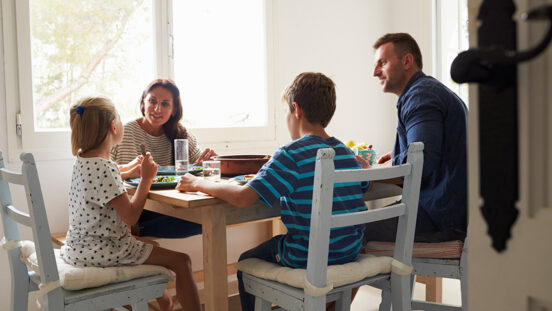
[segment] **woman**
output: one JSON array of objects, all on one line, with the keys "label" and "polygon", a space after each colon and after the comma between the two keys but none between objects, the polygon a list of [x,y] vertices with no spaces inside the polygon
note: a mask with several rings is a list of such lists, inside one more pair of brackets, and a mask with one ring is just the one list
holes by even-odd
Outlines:
[{"label": "woman", "polygon": [[[143,92],[140,101],[141,117],[128,123],[124,126],[124,135],[121,143],[112,149],[111,158],[120,165],[123,174],[128,168],[136,167],[127,164],[140,162],[141,145],[146,146],[146,151],[150,152],[155,162],[161,166],[174,165],[174,139],[188,139],[190,163],[200,163],[218,154],[207,148],[202,152],[194,135],[179,122],[182,117],[182,104],[179,90],[173,81],[166,79],[156,79],[149,84]],[[165,238],[181,238],[201,233],[201,225],[149,211],[144,209],[137,224],[132,228],[133,234],[140,236],[149,236]]]}]

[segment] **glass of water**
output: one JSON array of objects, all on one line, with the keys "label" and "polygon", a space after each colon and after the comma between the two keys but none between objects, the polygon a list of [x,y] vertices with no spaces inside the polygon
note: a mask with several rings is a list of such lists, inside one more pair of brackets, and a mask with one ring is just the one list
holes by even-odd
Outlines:
[{"label": "glass of water", "polygon": [[217,181],[221,179],[221,162],[219,161],[203,161],[203,175],[205,179],[213,181]]},{"label": "glass of water", "polygon": [[174,147],[175,169],[176,175],[185,175],[188,171],[189,158],[188,157],[188,139],[174,139]]}]

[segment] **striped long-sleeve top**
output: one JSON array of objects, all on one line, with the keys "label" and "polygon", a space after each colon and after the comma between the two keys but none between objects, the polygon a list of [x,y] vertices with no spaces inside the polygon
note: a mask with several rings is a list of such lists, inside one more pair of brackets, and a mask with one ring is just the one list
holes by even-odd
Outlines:
[{"label": "striped long-sleeve top", "polygon": [[[278,252],[282,265],[295,268],[305,268],[307,262],[315,162],[318,149],[332,147],[335,151],[334,163],[336,169],[357,169],[361,166],[350,149],[337,139],[332,137],[325,139],[319,136],[307,135],[278,149],[272,157],[259,171],[256,177],[247,184],[258,193],[262,202],[270,206],[280,198],[281,212],[281,218],[288,231],[278,247]],[[362,245],[364,226],[349,226],[331,229],[328,259],[328,264],[341,264],[356,260]],[[367,210],[361,195],[368,189],[369,183],[342,183],[334,185],[333,214]]]},{"label": "striped long-sleeve top", "polygon": [[[145,145],[146,151],[150,152],[155,162],[162,166],[175,165],[172,159],[173,149],[172,144],[166,135],[156,136],[152,136],[142,129],[137,120],[133,120],[124,125],[124,132],[122,142],[112,149],[111,155],[111,159],[118,164],[127,164],[141,153],[140,144]],[[195,163],[201,153],[200,147],[195,137],[190,130],[186,129],[188,142],[189,154],[189,159],[190,163]]]}]

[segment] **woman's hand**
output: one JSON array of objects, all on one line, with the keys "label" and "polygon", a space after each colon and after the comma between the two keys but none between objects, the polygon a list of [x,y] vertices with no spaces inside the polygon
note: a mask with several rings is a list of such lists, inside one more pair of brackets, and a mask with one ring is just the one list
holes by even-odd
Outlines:
[{"label": "woman's hand", "polygon": [[191,174],[187,173],[181,177],[175,189],[179,191],[186,192],[192,192],[196,191],[196,187],[195,185],[198,179],[198,178]]},{"label": "woman's hand", "polygon": [[123,180],[130,178],[137,178],[141,176],[141,164],[138,164],[129,170],[125,171],[121,171],[121,176]]},{"label": "woman's hand", "polygon": [[200,156],[198,158],[196,162],[197,165],[201,165],[203,161],[207,161],[211,159],[213,157],[218,155],[215,151],[209,148],[205,148],[207,149],[204,149]]},{"label": "woman's hand", "polygon": [[141,164],[144,158],[142,155],[138,155],[137,157],[132,160],[132,161],[125,165],[129,167],[130,167],[130,169],[134,168],[136,166]]},{"label": "woman's hand", "polygon": [[118,165],[120,171],[122,172],[126,172],[133,169],[137,166],[140,166],[143,160],[143,156],[141,155],[139,155],[130,162],[126,164],[124,164]]},{"label": "woman's hand", "polygon": [[118,165],[119,171],[120,169],[122,179],[124,180],[130,178],[137,178],[141,176],[141,164],[143,160],[143,156],[139,155],[129,163],[121,165]]}]

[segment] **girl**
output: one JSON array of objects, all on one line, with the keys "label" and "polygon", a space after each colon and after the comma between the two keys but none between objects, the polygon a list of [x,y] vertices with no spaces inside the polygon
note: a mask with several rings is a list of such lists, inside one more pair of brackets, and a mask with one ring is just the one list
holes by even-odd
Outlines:
[{"label": "girl", "polygon": [[[163,266],[176,272],[176,286],[177,298],[185,310],[200,310],[199,296],[192,276],[191,261],[189,255],[154,246],[137,240],[131,235],[129,226],[135,224],[143,209],[148,192],[157,171],[157,165],[148,152],[141,161],[141,180],[134,196],[130,199],[124,187],[117,164],[109,160],[111,148],[122,141],[123,127],[112,101],[104,97],[89,97],[81,100],[70,108],[71,141],[73,154],[77,156],[73,169],[71,188],[69,194],[70,216],[70,224],[65,245],[61,248],[61,255],[67,262],[76,266],[93,266],[106,267],[110,266],[147,264]],[[173,303],[167,291],[158,301],[163,310],[172,310]]]}]

